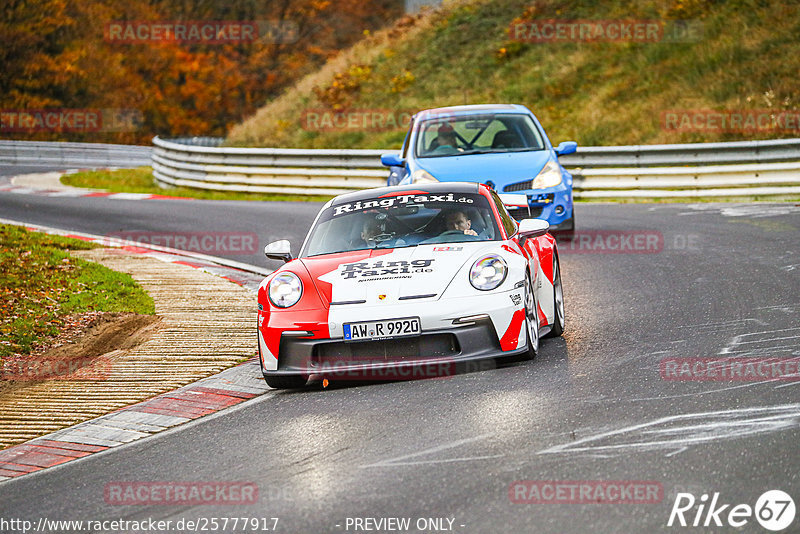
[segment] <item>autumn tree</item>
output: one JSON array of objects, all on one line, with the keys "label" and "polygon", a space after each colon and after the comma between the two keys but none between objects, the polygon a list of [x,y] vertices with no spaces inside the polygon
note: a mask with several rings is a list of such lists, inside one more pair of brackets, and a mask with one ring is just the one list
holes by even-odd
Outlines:
[{"label": "autumn tree", "polygon": [[[143,3],[118,0],[71,2],[64,0],[5,0],[0,12],[0,109],[23,110],[47,108],[133,110],[141,121],[131,131],[70,133],[47,131],[15,133],[0,130],[3,138],[53,139],[148,143],[152,135],[224,135],[227,129],[276,96],[289,85],[359,38],[363,32],[389,24],[401,12],[402,2],[395,0],[272,0],[152,0]],[[104,33],[107,24],[114,21],[259,21],[262,28],[280,28],[286,33],[264,32],[256,41],[215,44],[190,43],[167,40],[133,44],[112,41]]]}]

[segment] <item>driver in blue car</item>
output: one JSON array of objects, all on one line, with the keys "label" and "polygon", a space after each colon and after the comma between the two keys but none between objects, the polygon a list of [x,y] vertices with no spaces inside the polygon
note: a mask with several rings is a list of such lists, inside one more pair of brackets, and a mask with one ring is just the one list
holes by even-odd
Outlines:
[{"label": "driver in blue car", "polygon": [[460,231],[467,235],[475,236],[479,235],[475,231],[471,229],[471,221],[463,211],[457,210],[451,210],[446,213],[445,218],[445,223],[446,231]]},{"label": "driver in blue car", "polygon": [[447,123],[443,123],[438,127],[437,136],[430,148],[429,154],[434,155],[448,155],[457,154],[459,150],[456,134],[451,124]]}]

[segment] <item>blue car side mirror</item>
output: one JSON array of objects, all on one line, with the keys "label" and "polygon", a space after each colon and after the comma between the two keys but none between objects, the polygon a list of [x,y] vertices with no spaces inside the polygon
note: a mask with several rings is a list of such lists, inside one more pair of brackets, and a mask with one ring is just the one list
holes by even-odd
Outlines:
[{"label": "blue car side mirror", "polygon": [[398,166],[405,166],[405,160],[398,155],[400,154],[383,154],[381,157],[381,161],[382,165],[389,167]]},{"label": "blue car side mirror", "polygon": [[577,143],[573,141],[568,141],[564,142],[561,142],[555,150],[556,154],[560,156],[571,154],[576,152],[577,148]]}]

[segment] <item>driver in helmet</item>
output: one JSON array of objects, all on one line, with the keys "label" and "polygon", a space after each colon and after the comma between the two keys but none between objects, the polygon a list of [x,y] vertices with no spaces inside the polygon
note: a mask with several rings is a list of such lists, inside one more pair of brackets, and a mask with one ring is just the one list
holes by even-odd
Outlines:
[{"label": "driver in helmet", "polygon": [[377,244],[376,236],[382,234],[382,229],[381,222],[375,218],[370,217],[363,221],[362,230],[360,236],[366,246],[373,249]]}]

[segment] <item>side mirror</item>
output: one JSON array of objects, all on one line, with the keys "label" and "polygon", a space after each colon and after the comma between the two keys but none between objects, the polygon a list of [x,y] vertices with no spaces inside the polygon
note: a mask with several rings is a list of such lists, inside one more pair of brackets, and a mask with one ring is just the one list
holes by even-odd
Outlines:
[{"label": "side mirror", "polygon": [[549,223],[543,219],[522,219],[519,224],[518,232],[521,237],[530,238],[541,236],[545,234],[549,231],[550,227]]},{"label": "side mirror", "polygon": [[401,158],[399,154],[383,154],[381,157],[381,161],[382,165],[389,167],[395,166],[400,167],[405,165],[405,159]]},{"label": "side mirror", "polygon": [[293,260],[290,249],[290,242],[287,240],[279,240],[266,245],[264,249],[264,253],[267,258],[277,260],[281,260],[285,262]]},{"label": "side mirror", "polygon": [[559,144],[555,151],[558,156],[568,155],[576,152],[578,146],[576,142],[572,141],[567,141]]}]

